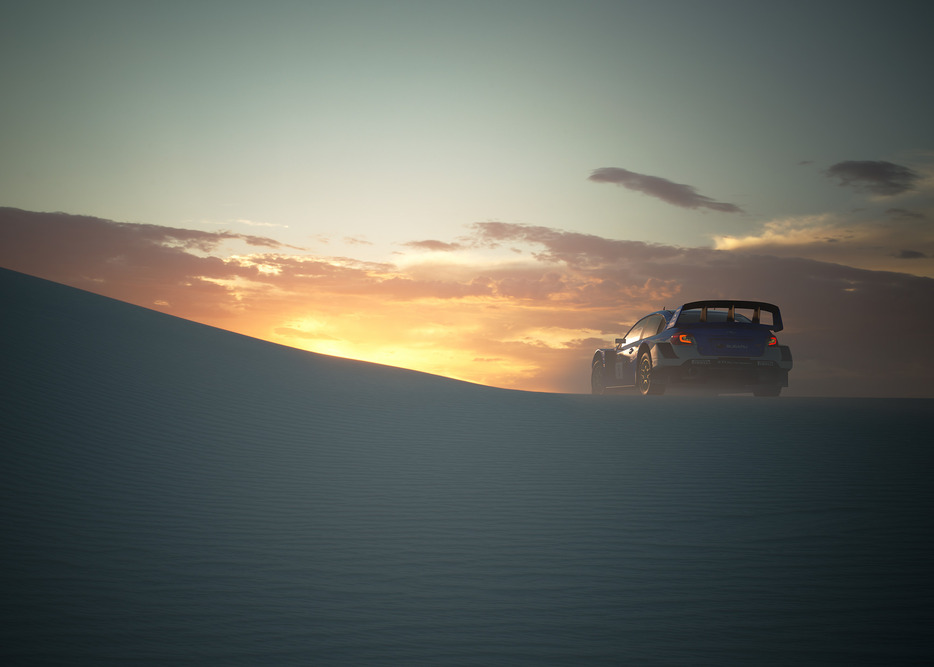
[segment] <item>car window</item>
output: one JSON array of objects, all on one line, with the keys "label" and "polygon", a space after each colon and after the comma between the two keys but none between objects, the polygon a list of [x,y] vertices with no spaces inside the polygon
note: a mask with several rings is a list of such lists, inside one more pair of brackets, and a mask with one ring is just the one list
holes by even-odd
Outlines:
[{"label": "car window", "polygon": [[642,338],[647,338],[658,333],[664,321],[664,317],[658,313],[645,318],[645,325],[641,332]]},{"label": "car window", "polygon": [[725,310],[710,308],[707,312],[707,317],[706,321],[712,323],[722,323],[727,321],[728,312]]},{"label": "car window", "polygon": [[630,330],[625,337],[626,343],[630,344],[656,334],[659,330],[664,320],[663,316],[658,314],[654,314],[641,319]]},{"label": "car window", "polygon": [[701,311],[697,309],[692,309],[690,310],[686,310],[681,312],[678,318],[678,324],[684,325],[687,324],[691,324],[699,322]]},{"label": "car window", "polygon": [[[691,309],[682,312],[678,320],[678,324],[692,324],[700,322],[700,318],[702,311],[699,309]],[[706,322],[712,323],[715,322],[727,322],[728,318],[728,311],[724,309],[708,308]],[[751,319],[740,313],[735,313],[734,318],[736,322],[750,323]]]},{"label": "car window", "polygon": [[625,340],[627,344],[640,340],[640,333],[644,324],[644,320],[640,320],[630,329],[625,336]]}]

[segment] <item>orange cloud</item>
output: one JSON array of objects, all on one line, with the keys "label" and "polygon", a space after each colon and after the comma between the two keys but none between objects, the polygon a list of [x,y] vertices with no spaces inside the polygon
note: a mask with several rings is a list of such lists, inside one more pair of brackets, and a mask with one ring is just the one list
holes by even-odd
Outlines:
[{"label": "orange cloud", "polygon": [[898,313],[916,331],[931,331],[934,317],[923,305],[934,301],[934,280],[901,274],[875,272],[805,259],[701,248],[682,248],[611,239],[542,227],[495,222],[476,223],[454,244],[412,242],[413,256],[400,256],[397,263],[362,262],[355,259],[294,254],[273,239],[111,222],[92,218],[0,209],[0,265],[221,328],[313,351],[400,366],[496,386],[541,391],[587,392],[589,359],[595,347],[607,345],[645,312],[699,298],[734,297],[771,301],[782,305],[787,326],[782,339],[792,346],[797,361],[789,394],[931,395],[929,376],[934,366],[932,347],[895,345],[877,353],[867,353],[866,344],[875,323]]},{"label": "orange cloud", "polygon": [[717,249],[790,257],[805,257],[819,261],[841,263],[871,270],[903,272],[934,278],[934,233],[927,219],[934,209],[926,210],[889,209],[880,217],[867,217],[863,219],[826,214],[769,221],[758,232],[743,236],[718,236],[713,239]]}]

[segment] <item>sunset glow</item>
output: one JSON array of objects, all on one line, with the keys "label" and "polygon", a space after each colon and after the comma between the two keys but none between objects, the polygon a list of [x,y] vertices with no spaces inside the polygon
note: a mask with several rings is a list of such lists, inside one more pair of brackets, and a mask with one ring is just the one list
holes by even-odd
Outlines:
[{"label": "sunset glow", "polygon": [[[861,336],[840,336],[838,332],[863,330],[865,314],[881,307],[907,307],[934,297],[934,280],[909,275],[878,272],[793,257],[765,256],[744,251],[650,245],[527,225],[479,222],[464,229],[457,243],[439,240],[433,253],[421,249],[396,265],[288,252],[271,239],[240,238],[256,247],[274,247],[278,251],[219,256],[213,254],[231,239],[223,233],[211,235],[191,230],[163,229],[57,214],[41,214],[5,209],[0,212],[0,262],[5,266],[217,327],[309,351],[418,370],[492,386],[547,392],[587,392],[592,350],[609,345],[644,313],[701,298],[725,298],[737,292],[781,305],[786,325],[781,341],[795,349],[795,383],[788,393],[868,392],[877,388],[876,373],[859,352]],[[923,393],[928,385],[923,367],[905,362],[900,390]],[[35,256],[21,250],[34,244],[44,249]]]},{"label": "sunset glow", "polygon": [[[414,369],[500,387],[553,392],[589,392],[590,359],[644,314],[695,299],[734,298],[777,302],[783,311],[796,368],[787,394],[930,395],[929,351],[896,350],[897,359],[863,359],[858,345],[881,311],[895,308],[913,326],[928,324],[934,274],[934,88],[928,85],[934,5],[913,4],[910,11],[864,3],[763,3],[602,0],[567,2],[288,1],[127,4],[117,11],[107,3],[15,3],[3,16],[0,170],[0,265],[203,323],[310,351]],[[896,368],[900,380],[880,385]]]}]

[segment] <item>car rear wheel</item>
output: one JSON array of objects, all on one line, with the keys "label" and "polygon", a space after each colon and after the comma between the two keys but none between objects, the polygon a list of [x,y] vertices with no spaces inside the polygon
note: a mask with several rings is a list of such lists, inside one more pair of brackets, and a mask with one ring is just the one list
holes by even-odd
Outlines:
[{"label": "car rear wheel", "polygon": [[592,373],[591,382],[593,395],[601,395],[606,393],[606,389],[605,370],[603,365],[599,360],[594,362],[592,369]]},{"label": "car rear wheel", "polygon": [[644,351],[640,356],[637,371],[636,386],[641,395],[659,395],[664,393],[665,386],[653,379],[654,373],[650,354]]}]

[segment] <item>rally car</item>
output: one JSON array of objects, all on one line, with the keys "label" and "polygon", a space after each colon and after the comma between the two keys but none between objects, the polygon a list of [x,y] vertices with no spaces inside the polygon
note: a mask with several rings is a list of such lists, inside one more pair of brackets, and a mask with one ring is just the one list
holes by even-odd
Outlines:
[{"label": "rally car", "polygon": [[674,310],[664,309],[641,318],[623,338],[617,338],[615,348],[598,349],[593,356],[591,380],[593,394],[599,394],[634,387],[643,395],[662,394],[668,387],[683,386],[703,387],[719,393],[751,392],[757,396],[777,396],[788,383],[788,374],[793,364],[789,347],[778,343],[775,333],[783,329],[780,308],[766,302],[716,299],[689,302]]}]

